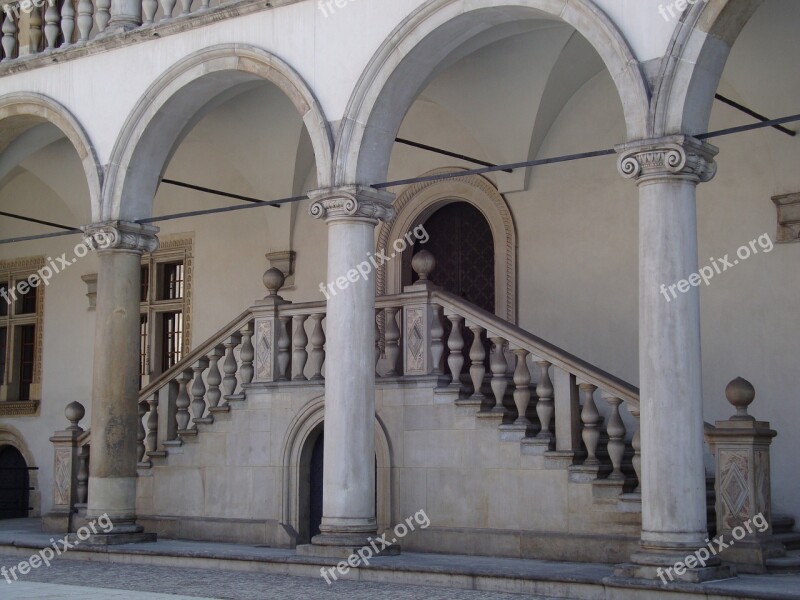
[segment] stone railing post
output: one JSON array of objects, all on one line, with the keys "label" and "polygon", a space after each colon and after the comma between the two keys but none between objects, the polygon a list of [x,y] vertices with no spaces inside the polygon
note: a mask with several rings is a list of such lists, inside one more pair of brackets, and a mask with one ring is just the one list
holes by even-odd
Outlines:
[{"label": "stone railing post", "polygon": [[263,277],[263,282],[269,293],[264,299],[257,301],[253,311],[255,318],[253,341],[252,341],[255,353],[253,382],[260,383],[279,381],[282,375],[279,359],[279,341],[283,324],[280,322],[278,309],[281,305],[288,304],[278,293],[285,283],[285,276],[281,270],[274,267],[267,270]]},{"label": "stone railing post", "polygon": [[404,288],[405,293],[425,292],[426,296],[417,302],[403,306],[403,318],[402,322],[405,329],[402,336],[404,369],[404,376],[426,375],[433,374],[436,367],[431,350],[431,331],[434,325],[433,310],[430,301],[430,292],[438,288],[429,279],[429,275],[435,268],[436,262],[434,257],[428,250],[422,250],[415,255],[412,260],[412,268],[419,277],[417,282]]},{"label": "stone railing post", "polygon": [[53,508],[42,520],[42,529],[48,532],[65,533],[70,531],[71,521],[78,499],[77,486],[79,440],[84,431],[79,424],[80,420],[85,416],[85,407],[77,401],[69,404],[65,410],[65,415],[70,424],[65,430],[57,431],[50,439],[54,447],[53,494]]},{"label": "stone railing post", "polygon": [[740,377],[729,383],[725,390],[726,398],[738,411],[727,420],[716,421],[715,427],[706,430],[706,440],[715,449],[716,474],[715,485],[717,524],[717,536],[735,542],[721,552],[722,559],[736,564],[738,572],[765,573],[767,559],[785,554],[784,546],[772,538],[771,482],[770,471],[770,445],[777,432],[770,428],[769,422],[759,421],[748,414],[747,408],[754,400],[755,390],[749,382]]}]

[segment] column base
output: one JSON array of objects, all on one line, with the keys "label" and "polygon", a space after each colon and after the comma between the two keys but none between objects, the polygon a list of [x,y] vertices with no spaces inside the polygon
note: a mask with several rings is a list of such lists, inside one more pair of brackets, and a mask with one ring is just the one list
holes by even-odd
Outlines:
[{"label": "column base", "polygon": [[[634,553],[631,557],[631,562],[617,565],[614,571],[614,577],[654,580],[659,580],[663,583],[668,584],[673,582],[700,583],[708,581],[733,578],[737,575],[736,567],[728,565],[723,565],[717,557],[713,556],[705,560],[704,564],[699,562],[694,552],[688,550],[682,551],[667,551],[659,552],[645,551]],[[696,566],[692,568],[687,567],[686,563],[690,556]]]},{"label": "column base", "polygon": [[93,545],[107,546],[137,543],[149,543],[157,541],[157,534],[144,531],[142,526],[134,524],[115,524],[113,529],[107,533],[100,532],[96,534],[92,534],[87,538],[83,540],[76,534],[70,534],[70,539],[74,538],[83,543]]},{"label": "column base", "polygon": [[391,539],[386,540],[390,545],[382,548],[383,544],[380,537],[375,534],[370,535],[349,533],[343,534],[324,533],[314,537],[311,544],[297,545],[296,552],[298,556],[346,559],[368,549],[372,556],[395,556],[401,554],[401,546]]}]

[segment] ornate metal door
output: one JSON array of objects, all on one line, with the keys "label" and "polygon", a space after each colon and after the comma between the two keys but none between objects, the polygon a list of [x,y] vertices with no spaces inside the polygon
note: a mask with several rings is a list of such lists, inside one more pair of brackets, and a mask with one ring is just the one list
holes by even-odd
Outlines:
[{"label": "ornate metal door", "polygon": [[[436,259],[437,265],[430,278],[438,285],[487,311],[495,313],[494,243],[490,226],[481,212],[470,204],[465,202],[454,202],[436,211],[423,225],[431,239],[425,244],[416,243],[415,253],[423,248],[431,252]],[[409,274],[415,281],[417,274]]]}]

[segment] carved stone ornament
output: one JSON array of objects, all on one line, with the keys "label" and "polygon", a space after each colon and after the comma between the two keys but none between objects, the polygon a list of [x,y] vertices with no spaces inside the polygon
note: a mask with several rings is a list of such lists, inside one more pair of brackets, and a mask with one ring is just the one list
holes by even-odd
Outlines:
[{"label": "carved stone ornament", "polygon": [[308,193],[313,202],[309,209],[310,216],[328,221],[342,219],[364,219],[375,222],[389,220],[394,217],[394,209],[392,208],[393,194],[366,187],[356,186],[319,190]]},{"label": "carved stone ornament", "polygon": [[121,221],[110,221],[83,226],[84,240],[86,244],[96,250],[128,250],[146,253],[153,252],[159,248],[159,241],[156,235],[160,229],[153,226]]},{"label": "carved stone ornament", "polygon": [[618,162],[618,170],[623,177],[643,181],[654,178],[679,176],[695,180],[697,183],[710,181],[716,175],[717,167],[714,158],[719,151],[716,147],[691,137],[683,135],[676,135],[658,139],[637,141],[621,145],[615,148],[620,155]]}]

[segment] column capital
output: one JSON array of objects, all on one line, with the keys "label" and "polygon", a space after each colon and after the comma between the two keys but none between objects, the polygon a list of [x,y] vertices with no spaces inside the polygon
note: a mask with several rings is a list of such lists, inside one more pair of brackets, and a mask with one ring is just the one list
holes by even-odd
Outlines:
[{"label": "column capital", "polygon": [[391,193],[364,186],[341,186],[343,187],[321,189],[310,192],[309,197],[313,202],[309,209],[310,216],[319,219],[323,219],[327,222],[338,220],[366,220],[374,223],[391,220],[395,214],[392,204],[395,196]]},{"label": "column capital", "polygon": [[623,178],[634,179],[639,183],[660,178],[682,178],[698,183],[710,181],[716,175],[717,167],[714,158],[719,151],[717,147],[687,135],[680,134],[659,138],[635,141],[619,145],[615,149],[620,155],[618,162],[618,169]]},{"label": "column capital", "polygon": [[94,249],[101,250],[125,250],[145,253],[157,250],[159,246],[159,241],[156,235],[160,229],[154,226],[122,221],[108,221],[95,223],[82,227],[85,242]]}]

